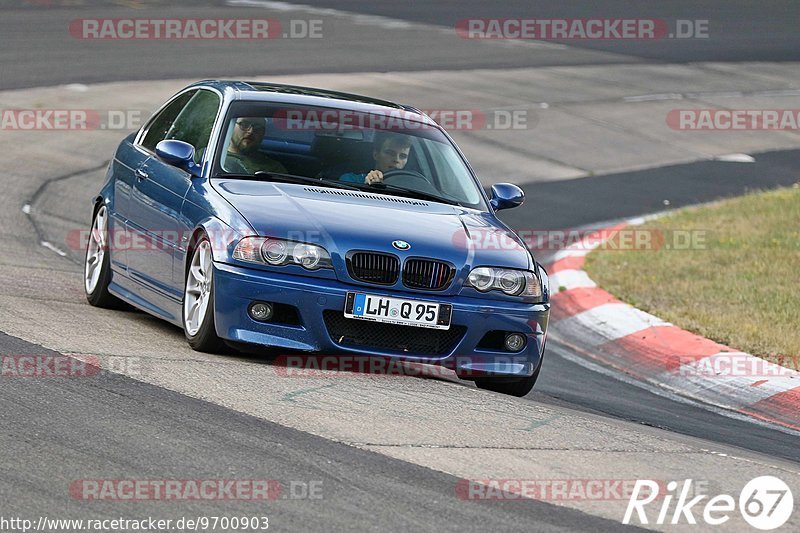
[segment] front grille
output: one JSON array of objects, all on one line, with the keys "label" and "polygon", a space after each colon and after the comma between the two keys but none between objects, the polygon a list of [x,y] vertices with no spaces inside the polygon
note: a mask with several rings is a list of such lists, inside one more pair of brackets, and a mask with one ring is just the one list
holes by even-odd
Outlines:
[{"label": "front grille", "polygon": [[357,280],[369,283],[388,285],[396,283],[399,274],[400,266],[399,260],[395,255],[369,252],[356,252],[348,259],[347,263],[349,272],[352,277]]},{"label": "front grille", "polygon": [[406,260],[403,271],[403,283],[406,287],[418,289],[431,290],[441,290],[447,287],[454,276],[455,270],[450,264],[441,261],[414,258]]},{"label": "front grille", "polygon": [[464,326],[452,326],[447,330],[434,329],[400,325],[386,324],[347,318],[340,311],[326,310],[323,314],[325,325],[332,340],[339,345],[357,348],[370,348],[384,351],[401,352],[410,355],[445,355],[451,352],[467,331]]}]

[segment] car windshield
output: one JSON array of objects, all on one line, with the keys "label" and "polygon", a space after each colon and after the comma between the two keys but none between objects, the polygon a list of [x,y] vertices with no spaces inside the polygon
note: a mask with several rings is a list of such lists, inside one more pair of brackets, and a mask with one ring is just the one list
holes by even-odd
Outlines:
[{"label": "car windshield", "polygon": [[[238,102],[231,105],[217,152],[213,175],[238,178],[287,180],[287,176],[307,178],[294,181],[315,183],[321,186],[344,186],[378,193],[412,197],[478,209],[486,208],[479,184],[450,140],[438,128],[419,121],[418,114],[401,109],[381,114],[308,106],[281,106],[276,104]],[[374,179],[376,169],[380,174],[378,179]]]}]

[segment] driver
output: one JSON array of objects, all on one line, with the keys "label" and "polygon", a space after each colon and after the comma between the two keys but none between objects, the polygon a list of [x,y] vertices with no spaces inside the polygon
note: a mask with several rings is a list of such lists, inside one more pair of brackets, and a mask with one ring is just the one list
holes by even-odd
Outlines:
[{"label": "driver", "polygon": [[389,132],[376,132],[373,144],[373,158],[375,162],[375,169],[365,173],[345,173],[338,180],[346,182],[371,184],[383,182],[385,172],[403,169],[408,161],[411,144],[411,140],[407,135]]},{"label": "driver", "polygon": [[[266,122],[263,117],[241,117],[236,120],[233,133],[227,150],[226,167],[242,167],[248,174],[254,174],[259,171],[263,171],[287,174],[287,170],[281,163],[265,156],[258,151],[265,134]],[[239,168],[229,168],[230,171],[238,172]]]}]

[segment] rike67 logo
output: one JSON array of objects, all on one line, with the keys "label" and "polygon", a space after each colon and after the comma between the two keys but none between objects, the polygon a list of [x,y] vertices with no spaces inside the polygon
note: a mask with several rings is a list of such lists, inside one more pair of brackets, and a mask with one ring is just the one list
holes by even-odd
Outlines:
[{"label": "rike67 logo", "polygon": [[[685,480],[680,488],[678,482],[672,481],[667,484],[665,494],[660,493],[661,484],[652,480],[637,480],[630,498],[622,523],[627,524],[638,522],[644,525],[652,523],[658,525],[697,524],[700,517],[708,525],[716,526],[726,524],[737,510],[748,524],[758,530],[773,530],[785,524],[792,514],[794,505],[792,493],[788,485],[779,478],[772,476],[762,476],[749,481],[739,493],[738,502],[733,496],[726,494],[717,495],[703,502],[709,495],[703,494],[692,497],[692,479]],[[657,501],[658,503],[650,508],[651,512],[658,509],[658,513],[654,520],[652,514],[648,515],[647,505]],[[675,501],[674,509],[671,505]]]}]

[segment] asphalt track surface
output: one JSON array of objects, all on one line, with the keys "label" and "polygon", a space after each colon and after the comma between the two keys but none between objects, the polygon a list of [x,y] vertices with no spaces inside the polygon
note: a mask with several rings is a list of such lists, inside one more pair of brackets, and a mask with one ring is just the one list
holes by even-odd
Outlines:
[{"label": "asphalt track surface", "polygon": [[728,2],[698,2],[690,0],[673,0],[666,2],[613,0],[598,2],[557,2],[537,0],[513,0],[495,3],[489,3],[478,0],[433,2],[411,7],[401,2],[386,0],[363,2],[356,0],[310,0],[304,4],[451,27],[461,20],[473,18],[546,19],[610,18],[660,19],[665,21],[682,20],[708,20],[709,39],[676,40],[658,39],[650,41],[573,40],[556,42],[566,42],[573,46],[666,62],[709,61],[787,61],[800,59],[800,38],[797,34],[795,23],[800,15],[800,5],[790,1],[751,2],[746,0],[736,0]]},{"label": "asphalt track surface", "polygon": [[[64,486],[83,472],[103,470],[105,477],[169,477],[170,472],[216,477],[221,475],[294,479],[320,479],[326,486],[326,498],[310,506],[301,501],[279,500],[267,508],[271,519],[309,530],[381,529],[381,525],[397,529],[526,530],[535,522],[537,530],[616,530],[620,524],[540,502],[493,504],[491,513],[453,496],[454,477],[366,451],[359,450],[117,375],[107,373],[98,380],[51,381],[4,381],[0,393],[5,412],[0,420],[0,442],[6,459],[0,467],[0,495],[4,513],[17,515],[64,512],[114,516],[114,508],[63,500]],[[132,57],[121,47],[94,48],[54,46],[53,34],[60,7],[19,6],[23,2],[4,2],[1,6],[0,89],[78,82],[208,76],[208,70],[226,74],[324,72],[545,65],[643,61],[752,60],[784,61],[800,59],[800,37],[795,30],[799,6],[793,2],[772,2],[768,5],[726,1],[709,14],[692,2],[653,3],[633,10],[624,2],[606,2],[592,14],[581,8],[538,2],[508,2],[488,8],[478,2],[426,3],[412,6],[383,2],[306,2],[315,5],[448,27],[466,17],[627,16],[710,19],[720,39],[683,44],[571,43],[593,54],[570,53],[558,57],[505,48],[482,57],[424,56],[424,44],[407,54],[388,55],[389,44],[362,47],[337,62],[321,55],[302,58],[287,47],[270,54],[251,54],[245,44],[238,51],[247,62],[231,62],[230,52],[205,45],[191,50],[204,58],[202,64],[184,60],[188,50],[173,43],[153,42],[145,53]],[[761,153],[753,165],[707,162],[567,181],[525,185],[528,202],[537,202],[537,210],[509,211],[502,217],[516,228],[562,229],[647,213],[669,207],[677,207],[797,182],[800,152]],[[800,462],[796,436],[715,414],[701,407],[670,400],[576,363],[573,349],[551,342],[539,386],[527,399],[602,414]],[[43,348],[0,334],[0,352],[46,354]],[[228,8],[196,6],[191,17],[228,13]],[[102,5],[104,16],[114,16],[119,7],[107,2],[87,2],[86,11]],[[169,517],[175,511],[156,503],[136,508]],[[170,13],[185,13],[186,2],[170,2]],[[244,503],[237,509],[249,515],[253,508]],[[207,502],[199,514],[213,514]],[[219,511],[231,515],[230,502]]]},{"label": "asphalt track surface", "polygon": [[740,164],[718,161],[707,161],[570,180],[523,185],[527,202],[536,204],[532,211],[514,210],[500,212],[500,218],[517,229],[565,229],[638,216],[739,195],[759,190],[792,185],[800,180],[797,169],[800,162],[800,151],[788,150],[758,154],[754,163]]},{"label": "asphalt track surface", "polygon": [[[164,501],[137,503],[134,515],[177,520],[183,516],[268,516],[272,526],[282,530],[332,531],[381,531],[385,526],[405,530],[526,531],[535,523],[537,531],[565,531],[579,529],[617,531],[618,523],[540,502],[492,502],[491,514],[473,502],[459,499],[453,489],[457,481],[454,477],[261,420],[108,372],[95,380],[6,380],[0,390],[4,414],[0,421],[0,442],[5,460],[0,465],[0,496],[3,516],[33,517],[40,515],[70,517],[114,518],[120,515],[119,503],[64,499],[69,482],[80,478],[88,471],[103,479],[268,479],[280,483],[281,493],[267,502],[208,501],[182,505]],[[0,334],[2,350],[21,355],[58,355],[40,347]],[[307,493],[324,494],[324,498],[300,498]]]},{"label": "asphalt track surface", "polygon": [[744,0],[700,4],[689,0],[631,3],[624,0],[572,3],[516,0],[505,2],[458,1],[407,3],[383,0],[373,2],[326,0],[294,3],[433,25],[451,37],[457,20],[482,17],[551,18],[641,18],[662,19],[673,25],[676,20],[709,20],[709,39],[662,39],[650,41],[569,41],[570,51],[533,46],[496,46],[493,51],[476,50],[469,41],[458,39],[450,45],[411,37],[407,42],[387,42],[371,32],[356,33],[333,20],[323,29],[335,43],[322,54],[316,53],[314,40],[274,39],[267,44],[242,41],[224,47],[215,42],[140,41],[134,54],[127,42],[64,40],[64,19],[130,17],[241,17],[262,15],[263,8],[227,7],[225,2],[202,2],[151,0],[5,0],[0,5],[0,89],[30,87],[76,82],[83,83],[137,79],[141,80],[240,75],[245,76],[307,73],[492,68],[616,63],[715,61],[788,61],[800,59],[800,37],[795,26],[800,17],[800,4],[790,0],[755,2]]}]

